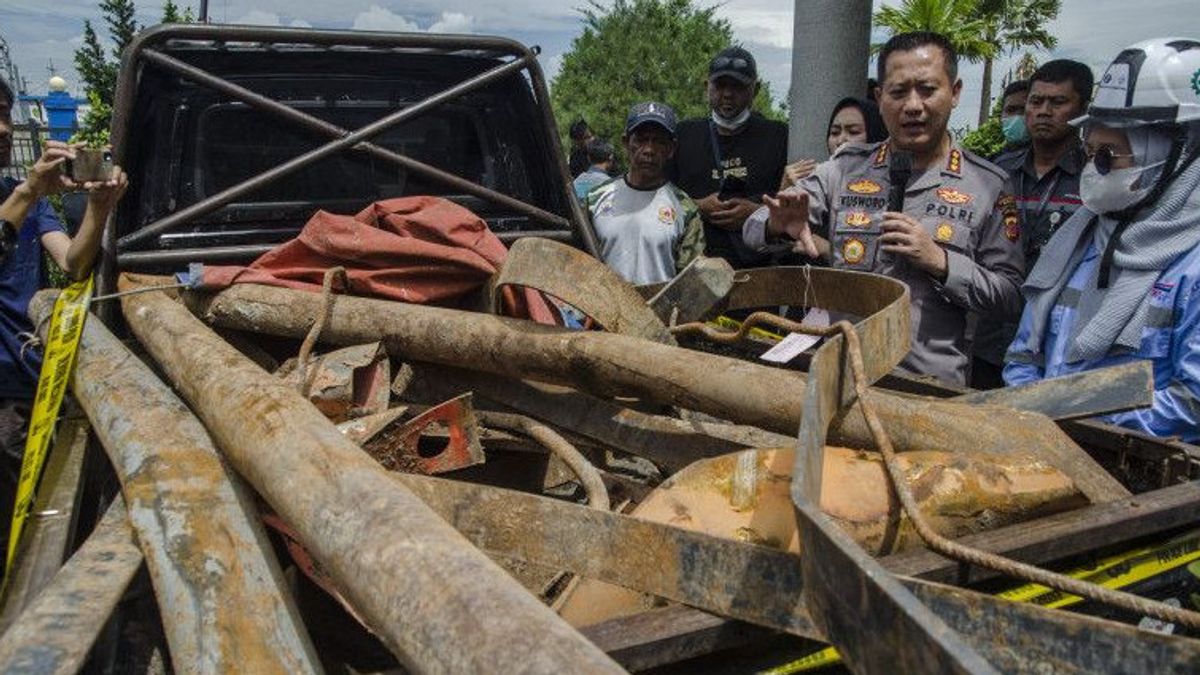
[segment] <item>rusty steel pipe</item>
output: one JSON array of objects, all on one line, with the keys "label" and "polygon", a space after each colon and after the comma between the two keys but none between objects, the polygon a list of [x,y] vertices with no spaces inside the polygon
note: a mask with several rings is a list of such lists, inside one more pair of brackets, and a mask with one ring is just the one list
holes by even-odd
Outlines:
[{"label": "rusty steel pipe", "polygon": [[[321,339],[343,345],[382,339],[393,356],[568,386],[600,395],[637,396],[790,435],[796,434],[802,417],[806,380],[803,374],[610,333],[565,330],[514,319],[455,310],[338,295]],[[1081,491],[1095,502],[1127,494],[1117,481],[1097,467],[1050,419],[1038,414],[997,407],[968,405],[930,398],[901,395],[881,390],[875,397],[877,410],[898,449],[1009,454],[1020,451],[1050,463],[1073,478]],[[214,325],[282,336],[303,337],[322,306],[320,294],[243,283],[217,293],[186,292],[183,296],[199,316]],[[860,414],[845,414],[832,422],[830,442],[862,448],[873,448],[873,440]],[[160,277],[142,277],[148,283],[159,283]]]},{"label": "rusty steel pipe", "polygon": [[[124,316],[135,334],[198,414],[229,461],[295,531],[312,556],[326,569],[344,596],[408,669],[416,673],[499,672],[620,672],[618,665],[553,613],[343,435],[290,385],[264,372],[161,291],[122,297]],[[127,275],[121,278],[121,289],[136,288]]]},{"label": "rusty steel pipe", "polygon": [[[320,673],[322,667],[280,572],[250,493],[220,458],[207,432],[183,402],[153,372],[98,321],[89,321],[84,328],[72,381],[74,394],[87,414],[121,482],[131,522],[140,542],[157,596],[173,664],[177,672],[220,673],[238,670],[260,673]],[[56,291],[42,291],[30,302],[30,318],[46,332]]]}]

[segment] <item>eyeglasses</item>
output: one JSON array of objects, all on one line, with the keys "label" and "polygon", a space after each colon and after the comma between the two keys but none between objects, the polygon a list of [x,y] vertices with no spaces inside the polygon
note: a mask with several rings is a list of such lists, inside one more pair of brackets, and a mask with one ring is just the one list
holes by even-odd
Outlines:
[{"label": "eyeglasses", "polygon": [[1107,175],[1113,168],[1113,161],[1119,159],[1131,159],[1136,156],[1133,154],[1118,154],[1114,152],[1112,146],[1104,145],[1095,151],[1086,153],[1087,158],[1093,162],[1097,172],[1101,175]]},{"label": "eyeglasses", "polygon": [[741,57],[733,57],[721,56],[714,59],[711,65],[711,69],[716,70],[731,68],[737,70],[744,70],[750,68],[750,63],[745,59]]}]

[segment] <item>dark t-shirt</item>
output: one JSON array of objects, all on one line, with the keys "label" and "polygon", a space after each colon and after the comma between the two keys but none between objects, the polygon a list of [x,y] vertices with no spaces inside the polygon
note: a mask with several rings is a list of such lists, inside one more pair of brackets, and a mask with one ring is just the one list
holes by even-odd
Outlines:
[{"label": "dark t-shirt", "polygon": [[[34,327],[26,314],[29,302],[43,284],[43,250],[40,236],[49,232],[65,230],[49,202],[42,198],[32,207],[20,229],[16,249],[0,267],[0,398],[33,399],[36,389],[36,384],[41,362],[40,353],[35,349],[27,349],[23,358],[21,354],[22,338],[17,336],[22,332],[32,332]],[[0,199],[6,197],[17,184],[10,179],[0,179]]]},{"label": "dark t-shirt", "polygon": [[[754,112],[745,128],[737,134],[726,136],[717,134],[721,167],[717,167],[712,145],[711,121],[706,118],[685,120],[677,126],[678,149],[667,170],[670,179],[696,201],[719,190],[722,176],[737,177],[745,181],[746,193],[741,196],[757,201],[765,194],[776,194],[786,163],[788,128],[784,123],[769,120]],[[752,251],[744,245],[740,231],[732,232],[711,225],[705,222],[706,255],[726,258],[735,268],[762,265],[770,262],[770,256]]]},{"label": "dark t-shirt", "polygon": [[568,166],[571,178],[574,179],[587,170],[590,166],[590,162],[586,150],[576,148],[572,147],[569,153],[568,160]]}]

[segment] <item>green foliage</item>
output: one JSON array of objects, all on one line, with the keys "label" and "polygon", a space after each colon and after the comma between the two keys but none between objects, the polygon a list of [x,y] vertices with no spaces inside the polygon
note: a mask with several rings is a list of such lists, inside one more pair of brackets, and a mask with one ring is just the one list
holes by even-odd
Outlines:
[{"label": "green foliage", "polygon": [[[972,61],[993,57],[999,48],[987,38],[990,25],[988,20],[980,11],[980,0],[903,0],[900,6],[883,6],[874,14],[873,25],[889,29],[891,35],[917,31],[932,31],[946,36],[962,58]],[[872,48],[877,51],[883,44],[875,44]]]},{"label": "green foliage", "polygon": [[116,83],[118,68],[117,63],[108,59],[90,20],[85,20],[83,44],[74,54],[76,69],[83,80],[88,94],[96,92],[106,104],[111,105]]},{"label": "green foliage", "polygon": [[[734,43],[730,23],[715,17],[715,8],[700,8],[691,0],[614,0],[610,7],[593,2],[583,11],[583,32],[573,42],[552,85],[551,100],[563,137],[572,121],[583,117],[596,135],[618,145],[628,108],[636,102],[654,100],[672,105],[681,119],[710,114],[704,91],[708,63],[713,55]],[[769,85],[764,82],[752,106],[771,119],[786,119],[786,112],[773,104]]]},{"label": "green foliage", "polygon": [[70,139],[72,143],[82,143],[91,148],[103,148],[109,143],[112,108],[104,102],[96,90],[88,91],[89,108],[77,132]]},{"label": "green foliage", "polygon": [[141,28],[134,19],[135,7],[132,0],[101,0],[99,4],[100,13],[108,29],[109,40],[113,46],[110,56],[104,49],[90,19],[84,21],[83,45],[73,53],[76,69],[83,81],[91,109],[82,124],[78,136],[88,143],[102,145],[107,143],[119,67],[119,61],[122,50],[132,41]]},{"label": "green foliage", "polygon": [[163,11],[161,23],[195,23],[195,16],[190,5],[182,9],[172,0],[166,0],[163,6]]},{"label": "green foliage", "polygon": [[982,157],[989,159],[1003,150],[1007,142],[1003,134],[1000,118],[1003,106],[1003,98],[997,98],[985,122],[975,129],[964,134],[960,137],[959,141],[962,146]]}]

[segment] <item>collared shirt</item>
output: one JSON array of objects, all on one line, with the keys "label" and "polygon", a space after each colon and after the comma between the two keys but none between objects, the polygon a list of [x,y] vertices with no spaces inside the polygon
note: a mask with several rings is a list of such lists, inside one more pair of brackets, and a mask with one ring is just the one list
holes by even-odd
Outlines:
[{"label": "collared shirt", "polygon": [[1041,177],[1037,175],[1033,147],[1028,147],[1001,154],[995,161],[997,165],[1009,172],[1021,219],[1027,259],[1027,268],[1031,269],[1041,249],[1061,224],[1065,222],[1082,204],[1079,192],[1080,175],[1087,158],[1082,143],[1076,140],[1059,159],[1056,165]]},{"label": "collared shirt", "polygon": [[[1025,270],[1020,228],[1014,198],[1005,190],[1006,176],[1001,169],[954,144],[945,161],[916,176],[905,190],[904,212],[923,224],[933,240],[946,249],[948,274],[942,283],[904,260],[878,250],[882,213],[888,208],[888,143],[846,145],[791,190],[804,190],[810,195],[809,222],[812,231],[830,240],[833,267],[883,274],[905,282],[911,288],[913,345],[902,365],[906,370],[958,384],[965,383],[967,367],[966,320],[969,311],[1015,318],[1020,310],[1019,286]],[[765,206],[748,219],[742,234],[748,246],[765,249],[767,210]]]},{"label": "collared shirt", "polygon": [[1177,436],[1189,443],[1200,442],[1200,246],[1183,255],[1164,270],[1152,287],[1148,322],[1143,331],[1139,349],[1132,353],[1113,353],[1102,358],[1068,363],[1066,356],[1077,315],[1077,306],[1081,292],[1096,274],[1100,256],[1094,245],[1089,245],[1082,260],[1073,272],[1051,311],[1042,345],[1030,345],[1031,305],[1026,307],[1006,361],[1004,377],[1007,384],[1014,385],[1141,360],[1149,360],[1153,363],[1154,393],[1152,407],[1102,417],[1104,421],[1158,436]]},{"label": "collared shirt", "polygon": [[[1082,143],[1075,141],[1051,170],[1038,178],[1032,146],[1001,154],[994,162],[1009,172],[1020,217],[1026,256],[1026,269],[1032,269],[1043,247],[1061,224],[1066,222],[1082,204],[1079,192],[1079,180],[1086,158]],[[977,325],[973,347],[974,354],[979,358],[994,365],[1001,365],[1016,332],[1016,323],[998,321],[991,317],[981,316]]]},{"label": "collared shirt", "polygon": [[632,187],[623,176],[610,181],[588,192],[587,207],[600,242],[600,251],[602,260],[630,283],[638,285],[667,281],[704,251],[704,231],[697,206],[684,192],[669,182],[655,189],[645,190]]}]

